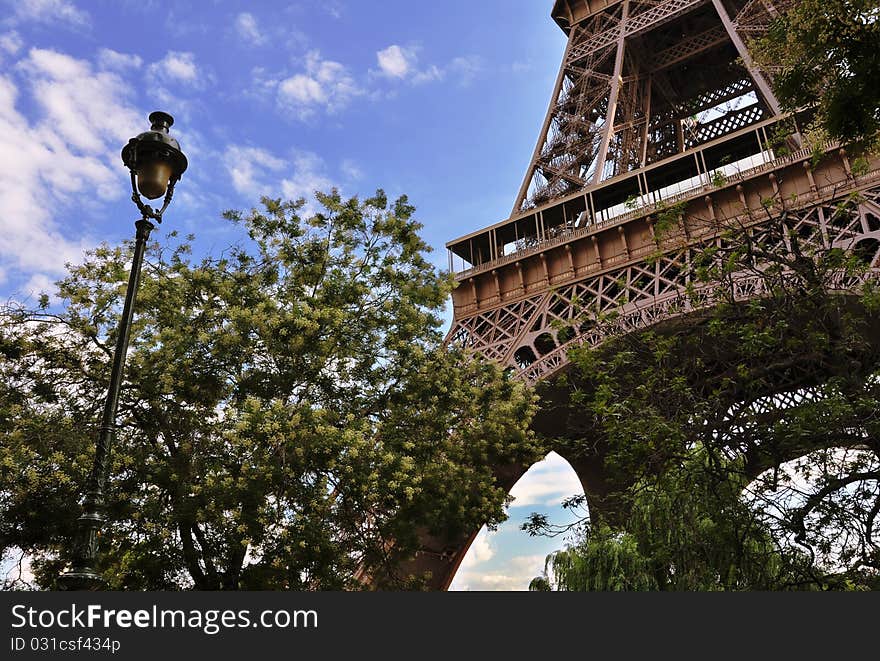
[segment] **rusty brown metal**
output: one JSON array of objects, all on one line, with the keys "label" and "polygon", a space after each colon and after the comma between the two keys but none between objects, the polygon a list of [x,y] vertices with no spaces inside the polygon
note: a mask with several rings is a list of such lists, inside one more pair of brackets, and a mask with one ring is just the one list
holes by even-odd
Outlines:
[{"label": "rusty brown metal", "polygon": [[[770,75],[753,64],[746,42],[765,33],[773,16],[791,0],[633,0],[577,2],[563,0],[555,4],[552,14],[568,36],[568,42],[543,126],[512,213],[543,204],[668,157],[752,123],[782,114],[770,84]],[[727,100],[752,94],[754,107],[715,125],[701,135],[688,135],[695,128],[682,120],[700,114]],[[723,99],[725,91],[737,93]]]},{"label": "rusty brown metal", "polygon": [[[555,375],[567,365],[568,350],[577,345],[597,346],[611,334],[636,330],[693,310],[684,293],[690,282],[688,265],[693,257],[730,225],[758,228],[778,215],[764,206],[768,197],[784,201],[787,221],[803,240],[821,247],[852,247],[867,239],[874,239],[880,222],[880,162],[873,161],[865,173],[855,176],[835,145],[827,145],[829,156],[815,168],[810,167],[811,151],[799,150],[714,182],[705,182],[660,202],[631,210],[621,207],[618,215],[585,227],[559,226],[559,233],[467,271],[473,287],[456,289],[453,294],[454,318],[448,341],[464,346],[514,369],[517,375],[532,384]],[[674,204],[684,204],[683,225],[656,238],[651,222],[659,210]],[[589,330],[560,341],[560,330],[594,320],[615,311],[618,326],[588,323]],[[835,214],[836,204],[857,191],[861,200],[849,215]],[[742,296],[758,295],[753,281],[741,282]],[[880,255],[871,264],[880,266]]]}]

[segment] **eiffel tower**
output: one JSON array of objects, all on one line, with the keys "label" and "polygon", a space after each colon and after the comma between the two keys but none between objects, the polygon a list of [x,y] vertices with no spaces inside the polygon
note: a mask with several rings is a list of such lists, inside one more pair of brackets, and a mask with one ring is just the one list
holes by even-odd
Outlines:
[{"label": "eiffel tower", "polygon": [[[635,332],[690,314],[699,306],[684,294],[690,282],[689,264],[705,246],[720,240],[717,220],[734,221],[756,232],[782,209],[788,231],[797,233],[802,245],[860,251],[871,262],[867,277],[874,277],[880,260],[880,160],[855,169],[844,147],[831,143],[820,146],[821,158],[802,144],[803,114],[784,114],[771,88],[773,70],[760,70],[749,53],[749,41],[766,33],[772,21],[792,0],[555,0],[551,16],[568,39],[546,117],[510,217],[447,243],[450,267],[459,285],[453,292],[454,320],[447,340],[507,367],[519,379],[548,388],[569,367],[569,349],[578,346],[599,347],[611,334]],[[415,574],[431,572],[431,587],[446,590],[478,530],[465,540],[424,539],[424,551],[405,570]],[[607,487],[600,455],[565,456],[581,480],[592,512]],[[821,379],[806,367],[781,375],[777,389],[764,405],[784,408],[788,393]],[[558,437],[578,423],[569,415],[538,415],[534,425],[539,432]],[[761,281],[742,277],[734,285],[739,301],[761,295]],[[496,467],[497,482],[509,490],[529,466]],[[682,211],[677,228],[657,232],[658,214],[674,205]],[[859,203],[844,215],[834,209],[839,201],[857,192]],[[615,311],[614,324],[595,324],[592,319]],[[792,249],[783,236],[774,250]]]}]

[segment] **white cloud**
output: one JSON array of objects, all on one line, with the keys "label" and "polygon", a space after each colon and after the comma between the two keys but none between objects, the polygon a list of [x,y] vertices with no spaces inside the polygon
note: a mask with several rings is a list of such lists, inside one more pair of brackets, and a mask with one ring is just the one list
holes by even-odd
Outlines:
[{"label": "white cloud", "polygon": [[445,76],[445,72],[435,65],[431,65],[426,69],[415,73],[412,77],[412,81],[417,84],[427,83],[442,80]]},{"label": "white cloud", "polygon": [[482,59],[476,56],[469,56],[457,57],[444,67],[432,64],[424,68],[419,68],[418,47],[404,47],[394,44],[376,53],[379,68],[379,72],[371,72],[378,76],[394,80],[406,80],[414,84],[423,84],[442,80],[448,76],[457,80],[461,85],[468,85],[484,68]]},{"label": "white cloud", "polygon": [[[141,115],[127,100],[132,91],[116,73],[95,70],[89,63],[51,50],[32,49],[10,72],[21,71],[29,85],[20,89],[10,75],[0,75],[0,176],[0,265],[15,282],[27,282],[26,287],[42,289],[47,282],[63,273],[65,261],[79,261],[83,248],[95,244],[89,237],[71,235],[60,219],[62,214],[122,196],[126,189],[125,173],[118,163],[120,146],[144,127]],[[20,103],[34,107],[32,119],[27,119],[19,109]]]},{"label": "white cloud", "polygon": [[305,106],[313,104],[322,104],[326,102],[327,98],[327,93],[318,81],[305,74],[298,74],[283,80],[279,87],[279,94],[285,101],[296,105]]},{"label": "white cloud", "polygon": [[98,62],[101,67],[105,69],[121,71],[140,68],[142,64],[142,59],[139,55],[121,53],[111,49],[103,48],[98,52]]},{"label": "white cloud", "polygon": [[325,12],[335,19],[340,19],[343,15],[343,5],[337,0],[321,0],[320,3]]},{"label": "white cloud", "polygon": [[511,70],[514,74],[518,74],[527,73],[533,71],[535,68],[534,64],[530,61],[514,61],[511,66]]},{"label": "white cloud", "polygon": [[480,56],[469,56],[457,57],[452,60],[447,68],[451,77],[455,77],[460,85],[464,86],[468,85],[485,70],[485,63]]},{"label": "white cloud", "polygon": [[514,499],[512,505],[516,507],[531,505],[552,506],[559,505],[562,500],[577,494],[583,494],[583,489],[575,472],[567,462],[557,454],[551,452],[543,461],[536,464],[518,481],[510,492]]},{"label": "white cloud", "polygon": [[461,571],[464,571],[475,566],[489,561],[494,557],[495,552],[490,540],[490,535],[487,529],[483,527],[475,539],[462,562]]},{"label": "white cloud", "polygon": [[350,180],[355,181],[362,179],[364,175],[363,171],[355,161],[351,159],[344,159],[340,165],[340,169],[344,177]]},{"label": "white cloud", "polygon": [[277,83],[277,97],[279,105],[284,109],[292,112],[301,119],[306,119],[312,116],[319,107],[330,113],[334,113],[345,107],[353,97],[364,94],[348,71],[341,63],[322,59],[318,51],[311,51],[306,55],[305,72],[296,74]]},{"label": "white cloud", "polygon": [[292,18],[279,19],[278,17],[260,18],[255,14],[248,11],[244,11],[235,15],[232,21],[231,32],[244,47],[255,48],[271,45],[275,52],[275,61],[287,60],[287,56],[279,56],[278,52],[282,50],[293,52],[300,52],[308,45],[310,40],[309,35],[298,28]]},{"label": "white cloud", "polygon": [[389,77],[398,78],[404,78],[413,71],[417,62],[417,58],[415,52],[410,49],[405,49],[397,45],[391,45],[385,49],[377,52],[377,58],[380,69],[383,74]]},{"label": "white cloud", "polygon": [[312,152],[298,152],[293,157],[290,171],[291,175],[281,181],[281,191],[284,197],[291,199],[305,198],[309,201],[315,191],[328,192],[336,185],[327,176],[323,174],[324,164],[321,158]]},{"label": "white cloud", "polygon": [[247,95],[260,100],[265,100],[275,97],[279,83],[279,76],[270,72],[264,67],[260,66],[256,66],[251,69],[250,75],[251,85],[250,89],[242,90],[243,94]]},{"label": "white cloud", "polygon": [[172,109],[172,114],[179,119],[192,119],[196,113],[198,104],[196,92],[204,90],[209,82],[213,82],[213,78],[198,65],[194,54],[190,52],[168,51],[162,59],[152,63],[146,68],[147,86],[153,99],[153,106]]},{"label": "white cloud", "polygon": [[199,86],[203,79],[195,60],[194,54],[190,52],[169,51],[163,59],[150,65],[149,71],[158,81],[166,83],[179,83],[194,86]]},{"label": "white cloud", "polygon": [[281,171],[286,165],[285,161],[260,148],[231,145],[224,151],[223,162],[232,180],[233,186],[239,194],[253,196],[267,195],[271,193],[269,185],[265,178],[269,173]]},{"label": "white cloud", "polygon": [[515,556],[494,571],[482,571],[466,567],[463,562],[462,568],[457,574],[450,587],[452,591],[525,591],[533,578],[541,573],[544,567],[545,557],[538,555]]},{"label": "white cloud", "polygon": [[385,92],[375,87],[376,81],[405,82],[415,85],[438,81],[448,77],[456,78],[460,84],[466,85],[483,70],[482,60],[474,56],[454,58],[445,68],[434,65],[419,67],[417,47],[407,47],[394,44],[376,52],[378,69],[369,69],[362,86],[346,66],[336,61],[324,59],[317,50],[309,51],[305,57],[303,70],[298,72],[272,73],[261,67],[253,68],[251,77],[252,85],[246,94],[258,99],[274,98],[279,108],[301,120],[309,120],[319,111],[335,114],[347,106],[353,98],[369,94],[370,98],[381,98]]},{"label": "white cloud", "polygon": [[250,12],[243,12],[238,14],[235,20],[235,28],[238,35],[246,42],[250,45],[260,46],[266,43],[267,39],[261,30],[256,18]]},{"label": "white cloud", "polygon": [[417,85],[442,79],[445,74],[437,65],[431,65],[421,71],[418,67],[418,59],[417,48],[413,47],[407,48],[394,44],[376,53],[379,69],[378,75],[390,79],[407,80]]},{"label": "white cloud", "polygon": [[23,45],[22,37],[14,30],[0,35],[0,50],[1,50],[11,55],[16,55]]},{"label": "white cloud", "polygon": [[55,291],[54,280],[43,273],[35,273],[21,288],[21,293],[25,299],[36,300],[42,292],[53,296]]},{"label": "white cloud", "polygon": [[253,200],[263,195],[275,197],[280,196],[290,200],[305,198],[307,202],[303,213],[314,213],[313,195],[316,191],[327,192],[339,186],[325,174],[325,163],[318,155],[307,151],[294,151],[288,159],[279,157],[264,149],[251,146],[230,145],[226,148],[222,159],[236,192]]},{"label": "white cloud", "polygon": [[62,23],[77,27],[84,27],[90,25],[90,18],[87,12],[79,9],[69,0],[18,0],[15,4],[15,13],[14,18],[19,21],[31,21],[45,23]]},{"label": "white cloud", "polygon": [[108,140],[115,144],[123,144],[144,124],[140,114],[125,102],[130,94],[129,86],[117,75],[111,72],[94,72],[89,63],[51,50],[31,49],[28,58],[18,66],[29,75],[34,97],[45,113],[41,136],[47,136],[46,128],[50,127],[66,144],[92,156],[101,155]]}]

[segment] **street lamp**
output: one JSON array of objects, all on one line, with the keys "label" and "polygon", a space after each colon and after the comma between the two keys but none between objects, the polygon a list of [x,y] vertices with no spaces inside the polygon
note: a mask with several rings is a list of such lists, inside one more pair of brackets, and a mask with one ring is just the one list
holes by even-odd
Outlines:
[{"label": "street lamp", "polygon": [[[58,578],[58,587],[64,590],[99,590],[106,583],[95,569],[97,558],[100,532],[104,523],[105,491],[109,470],[111,451],[115,437],[116,415],[128,344],[134,304],[145,250],[150,233],[155,227],[151,220],[161,223],[162,216],[171,201],[175,185],[187,167],[187,161],[178,142],[168,132],[174,120],[169,114],[157,111],[150,114],[151,129],[131,139],[121,152],[122,160],[131,173],[132,199],[143,216],[136,223],[136,242],[122,315],[119,323],[109,386],[105,402],[101,426],[98,431],[95,456],[81,515],[78,519],[70,568]],[[150,201],[164,196],[163,206],[157,211],[142,201],[141,194]]]}]

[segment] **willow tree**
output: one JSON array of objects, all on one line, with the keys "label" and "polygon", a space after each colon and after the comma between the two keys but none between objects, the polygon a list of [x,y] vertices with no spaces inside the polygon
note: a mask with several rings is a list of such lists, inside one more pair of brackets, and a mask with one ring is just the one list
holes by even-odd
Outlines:
[{"label": "willow tree", "polygon": [[[319,212],[303,214],[303,203],[264,199],[262,210],[226,214],[248,237],[220,254],[193,261],[190,241],[171,236],[150,248],[138,301],[110,476],[108,517],[99,567],[112,589],[345,589],[363,587],[364,576],[383,577],[383,587],[418,586],[423,577],[402,575],[397,568],[418,549],[420,534],[452,535],[503,519],[507,493],[495,484],[490,464],[533,460],[540,451],[528,428],[534,404],[531,394],[493,365],[477,362],[442,347],[442,313],[452,282],[428,263],[413,208],[404,197],[390,204],[381,190],[371,199],[343,199],[335,192],[318,195]],[[48,588],[63,565],[92,451],[131,245],[98,247],[58,285],[61,309],[5,309],[0,328],[0,547],[32,557],[38,586]]]}]

